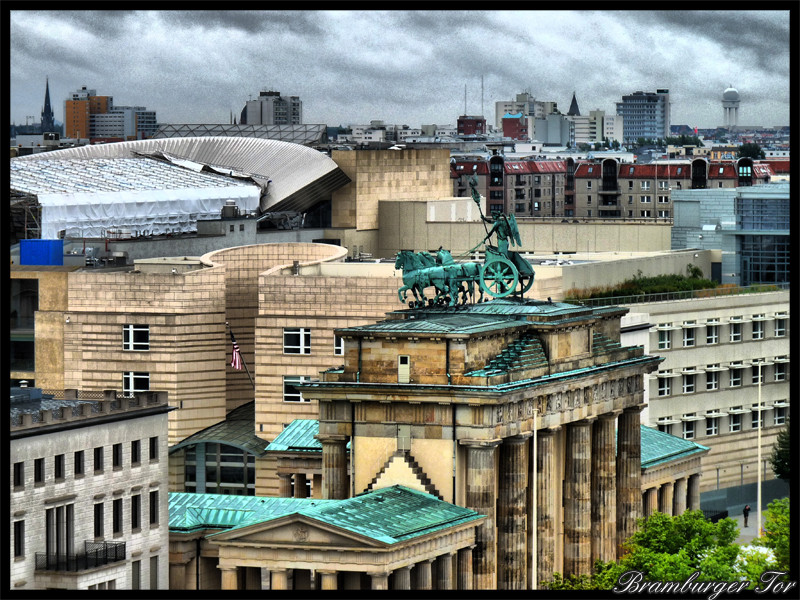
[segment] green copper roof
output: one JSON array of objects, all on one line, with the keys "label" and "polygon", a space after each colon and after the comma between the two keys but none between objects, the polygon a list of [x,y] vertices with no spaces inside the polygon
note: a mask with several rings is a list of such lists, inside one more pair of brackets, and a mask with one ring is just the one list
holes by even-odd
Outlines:
[{"label": "green copper roof", "polygon": [[237,447],[256,456],[263,456],[265,449],[265,441],[255,435],[255,402],[250,402],[231,411],[224,420],[192,435],[170,448],[170,453],[184,447],[201,443],[221,443]]},{"label": "green copper roof", "polygon": [[321,452],[322,448],[321,444],[314,436],[319,433],[319,421],[315,419],[295,419],[266,447],[266,451],[290,451]]},{"label": "green copper roof", "polygon": [[[291,512],[359,534],[387,544],[392,544],[457,525],[480,519],[484,516],[469,509],[441,501],[434,496],[399,485],[371,491],[348,499],[323,501],[305,499],[306,505]],[[288,513],[276,513],[268,518],[243,520],[230,529],[240,528],[277,518]]]},{"label": "green copper roof", "polygon": [[399,320],[389,320],[369,325],[344,328],[336,331],[343,333],[351,332],[412,333],[438,333],[442,334],[457,333],[467,334],[480,333],[523,325],[522,321],[516,319],[512,316],[496,315],[478,315],[465,312],[450,315],[439,312],[411,314],[408,318]]},{"label": "green copper roof", "polygon": [[337,500],[321,500],[215,494],[205,494],[178,492],[170,492],[169,497],[169,531],[184,533],[206,529],[229,529],[244,523],[256,522],[291,513],[312,502],[316,503],[341,502]]},{"label": "green copper roof", "polygon": [[707,451],[710,449],[693,441],[680,438],[653,428],[641,425],[641,468],[646,468]]}]

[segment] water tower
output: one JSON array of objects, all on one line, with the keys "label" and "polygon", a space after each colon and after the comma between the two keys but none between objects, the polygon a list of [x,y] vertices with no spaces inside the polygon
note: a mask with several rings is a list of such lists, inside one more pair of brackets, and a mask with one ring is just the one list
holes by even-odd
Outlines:
[{"label": "water tower", "polygon": [[732,86],[723,91],[722,103],[724,114],[724,127],[727,129],[732,129],[738,125],[738,114],[740,99],[738,91]]}]

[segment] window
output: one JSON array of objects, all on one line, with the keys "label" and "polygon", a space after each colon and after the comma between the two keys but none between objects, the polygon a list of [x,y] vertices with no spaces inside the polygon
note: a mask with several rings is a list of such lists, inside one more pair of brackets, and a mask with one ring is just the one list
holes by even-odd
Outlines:
[{"label": "window", "polygon": [[669,196],[659,195],[658,198],[658,202],[661,203],[668,203],[669,201]]},{"label": "window", "polygon": [[764,335],[764,321],[756,321],[754,320],[752,324],[752,339],[756,340],[763,339]]},{"label": "window", "polygon": [[536,211],[540,211],[541,205],[541,203],[537,201],[534,201],[533,204],[533,210]]},{"label": "window", "polygon": [[344,338],[340,336],[334,335],[334,355],[340,356],[344,355]]},{"label": "window", "polygon": [[706,435],[708,436],[717,435],[719,432],[719,417],[706,417]]},{"label": "window", "polygon": [[297,384],[310,381],[311,377],[309,376],[284,376],[283,380],[284,390],[283,398],[284,402],[308,402],[308,400],[304,399],[300,390],[295,386]]},{"label": "window", "polygon": [[82,476],[84,473],[84,450],[74,452],[74,476]]},{"label": "window", "polygon": [[686,394],[690,393],[694,393],[695,389],[695,374],[683,374],[683,393]]},{"label": "window", "polygon": [[122,511],[122,499],[113,499],[112,510],[113,534],[116,536],[122,534],[122,522],[123,518]]},{"label": "window", "polygon": [[123,395],[129,397],[133,396],[136,393],[149,391],[149,373],[143,372],[123,372]]},{"label": "window", "polygon": [[131,529],[136,530],[140,529],[141,525],[141,495],[137,494],[132,496],[130,500],[131,522]]},{"label": "window", "polygon": [[229,231],[232,232],[234,232],[234,226],[232,223],[229,227]]},{"label": "window", "polygon": [[774,324],[774,337],[784,337],[786,333],[786,319],[782,318],[776,318]]},{"label": "window", "polygon": [[683,322],[685,327],[683,331],[683,347],[690,347],[695,346],[695,330],[693,326],[694,322],[688,322]]},{"label": "window", "polygon": [[104,451],[103,447],[94,448],[94,469],[95,473],[103,471],[103,457]]},{"label": "window", "polygon": [[159,456],[158,447],[158,436],[154,436],[149,438],[149,459],[152,461],[157,460]]},{"label": "window", "polygon": [[150,589],[158,589],[158,556],[150,556]]},{"label": "window", "polygon": [[629,190],[633,190],[634,186],[634,182],[630,180],[628,182],[628,188]]},{"label": "window", "polygon": [[25,529],[25,524],[24,520],[14,521],[14,557],[23,557],[25,553],[25,541],[24,537]]},{"label": "window", "polygon": [[587,197],[587,204],[589,204],[589,206],[592,202],[592,197],[593,196],[589,195]]},{"label": "window", "polygon": [[670,211],[666,210],[659,210],[658,213],[657,212],[659,218],[669,218],[670,216]]},{"label": "window", "polygon": [[243,223],[239,225],[239,231],[244,231],[245,227]]},{"label": "window", "polygon": [[650,190],[651,184],[651,182],[649,181],[642,181],[641,184],[641,189],[647,191],[645,190]]},{"label": "window", "polygon": [[651,217],[651,211],[647,210],[644,210],[640,211],[640,216],[644,218],[645,217]]},{"label": "window", "polygon": [[694,439],[695,435],[695,421],[683,421],[682,428],[682,435],[683,439]]},{"label": "window", "polygon": [[95,503],[94,506],[94,538],[102,538],[104,535],[104,503]]},{"label": "window", "polygon": [[588,210],[587,213],[587,215],[588,217],[592,217],[592,210]]},{"label": "window", "polygon": [[774,425],[781,425],[785,424],[786,416],[786,407],[774,407]]},{"label": "window", "polygon": [[123,350],[130,351],[149,351],[149,325],[124,324],[123,327]]},{"label": "window", "polygon": [[157,490],[149,492],[149,514],[150,524],[153,525],[158,524],[159,520],[159,513],[158,498],[159,494]]},{"label": "window", "polygon": [[658,396],[669,396],[671,392],[671,378],[665,377],[663,378],[659,378],[658,387]]},{"label": "window", "polygon": [[14,463],[13,470],[13,484],[15,488],[19,488],[24,487],[24,462],[18,462]]},{"label": "window", "polygon": [[776,363],[774,366],[774,381],[785,381],[786,377],[786,363]]},{"label": "window", "polygon": [[719,325],[707,325],[706,330],[706,343],[710,345],[719,344]]},{"label": "window", "polygon": [[[741,414],[730,414],[729,427],[729,432],[737,432],[741,431]],[[741,408],[740,406],[735,408]]]},{"label": "window", "polygon": [[140,463],[141,447],[141,440],[133,440],[131,443],[131,465],[135,465]]},{"label": "window", "polygon": [[34,483],[38,484],[44,482],[45,474],[45,469],[44,458],[40,458],[34,460]]},{"label": "window", "polygon": [[306,328],[284,328],[283,332],[284,354],[310,354],[311,340],[311,330]]},{"label": "window", "polygon": [[[706,390],[710,391],[719,389],[719,372],[715,371],[707,371],[706,376]],[[709,365],[710,368],[713,365]]]},{"label": "window", "polygon": [[410,357],[407,355],[399,355],[398,358],[398,383],[410,383]]},{"label": "window", "polygon": [[730,342],[733,343],[741,341],[742,337],[741,336],[741,323],[737,323],[731,322],[730,325]]},{"label": "window", "polygon": [[136,590],[140,589],[141,583],[141,560],[136,560],[131,562],[131,589]]},{"label": "window", "polygon": [[751,423],[753,429],[757,429],[763,426],[763,422],[762,411],[758,409],[758,404],[753,404],[754,409],[751,413]]},{"label": "window", "polygon": [[592,188],[592,181],[587,181],[587,190],[591,190]]},{"label": "window", "polygon": [[643,203],[651,203],[651,196],[649,195],[643,195],[640,197],[640,201]]},{"label": "window", "polygon": [[122,443],[117,443],[112,446],[112,467],[115,469],[120,469],[122,466]]},{"label": "window", "polygon": [[65,454],[59,454],[54,457],[54,478],[58,480],[60,479],[64,479],[65,473]]},{"label": "window", "polygon": [[763,384],[763,378],[764,364],[759,368],[758,364],[754,364],[752,368],[752,384],[754,385]]},{"label": "window", "polygon": [[663,181],[659,181],[659,189],[662,190],[667,190],[668,188],[667,183],[669,182],[661,180]]},{"label": "window", "polygon": [[633,197],[634,196],[630,195],[628,197],[628,204],[632,204],[633,202]]},{"label": "window", "polygon": [[732,368],[730,371],[730,378],[729,383],[730,387],[736,387],[741,386],[742,382],[741,371],[742,373],[742,368]]}]

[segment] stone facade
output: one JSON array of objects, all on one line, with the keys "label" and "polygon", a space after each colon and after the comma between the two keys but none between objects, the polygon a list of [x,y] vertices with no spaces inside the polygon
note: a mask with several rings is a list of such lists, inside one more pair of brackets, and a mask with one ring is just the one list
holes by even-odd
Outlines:
[{"label": "stone facade", "polygon": [[[59,409],[13,415],[11,423],[10,459],[12,475],[10,490],[12,532],[22,528],[24,539],[21,555],[15,556],[15,536],[11,535],[11,589],[40,590],[51,588],[74,589],[166,589],[168,585],[168,555],[167,416],[168,406],[165,393],[148,393],[133,399],[117,397],[112,390],[103,400],[87,400],[98,396],[68,390],[60,395]],[[117,559],[96,567],[81,562],[89,544],[96,549],[104,542],[114,545]],[[96,447],[102,449],[102,465],[98,469],[93,461]],[[117,532],[114,517],[114,503],[121,507]],[[102,524],[98,531],[96,524],[98,506],[102,506]],[[138,501],[138,524],[131,512]],[[17,468],[21,475],[20,481],[14,481]],[[138,445],[138,460],[135,455],[134,445]],[[138,572],[138,584],[132,579]]]}]

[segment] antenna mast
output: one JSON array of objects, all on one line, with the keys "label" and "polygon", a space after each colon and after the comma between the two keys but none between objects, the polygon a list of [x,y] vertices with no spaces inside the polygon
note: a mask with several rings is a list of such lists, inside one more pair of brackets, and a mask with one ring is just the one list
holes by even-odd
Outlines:
[{"label": "antenna mast", "polygon": [[485,113],[484,112],[484,77],[482,73],[481,78],[481,117],[483,117]]},{"label": "antenna mast", "polygon": [[467,115],[467,84],[465,84],[464,99],[464,115]]}]

